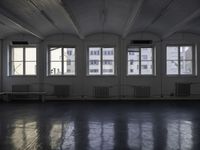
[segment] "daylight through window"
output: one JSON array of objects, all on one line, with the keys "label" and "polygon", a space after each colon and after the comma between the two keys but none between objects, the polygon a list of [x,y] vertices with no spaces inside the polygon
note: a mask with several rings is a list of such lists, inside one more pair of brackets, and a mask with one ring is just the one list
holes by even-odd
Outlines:
[{"label": "daylight through window", "polygon": [[153,68],[154,70],[153,63],[153,48],[145,48],[135,47],[131,47],[129,48],[128,49],[128,75],[152,75],[153,73]]},{"label": "daylight through window", "polygon": [[88,74],[91,75],[113,75],[115,74],[114,61],[114,48],[91,47],[89,49],[89,65],[88,70],[89,68]]},{"label": "daylight through window", "polygon": [[11,75],[36,75],[37,66],[36,63],[36,47],[26,47],[22,46],[20,47],[12,47],[11,50]]},{"label": "daylight through window", "polygon": [[192,46],[167,46],[167,52],[166,50],[167,58],[167,62],[166,69],[167,75],[192,75],[193,73],[193,53]]},{"label": "daylight through window", "polygon": [[75,48],[59,47],[50,47],[49,52],[49,75],[75,75]]}]

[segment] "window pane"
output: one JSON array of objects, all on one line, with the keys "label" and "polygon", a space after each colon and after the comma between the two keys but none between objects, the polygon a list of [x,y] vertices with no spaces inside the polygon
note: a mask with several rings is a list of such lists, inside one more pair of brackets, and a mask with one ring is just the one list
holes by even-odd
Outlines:
[{"label": "window pane", "polygon": [[192,60],[192,47],[190,46],[181,46],[180,49],[180,59],[183,60]]},{"label": "window pane", "polygon": [[23,48],[18,48],[14,47],[16,48],[12,48],[12,61],[23,61]]},{"label": "window pane", "polygon": [[178,74],[178,61],[176,61],[170,60],[172,61],[167,61],[167,74],[169,75],[172,74],[170,75],[177,74]]},{"label": "window pane", "polygon": [[25,70],[26,68],[25,72],[25,75],[36,75],[36,62],[26,62],[26,63],[25,66],[26,64]]},{"label": "window pane", "polygon": [[64,74],[67,75],[75,75],[75,62],[73,61],[67,60],[69,61],[65,61],[64,64]]},{"label": "window pane", "polygon": [[89,73],[88,71],[89,75],[100,75],[101,73],[101,48],[99,47],[91,47],[93,48],[89,48]]},{"label": "window pane", "polygon": [[62,66],[61,62],[51,62],[50,65],[50,75],[61,75],[62,73],[62,71],[61,66]]},{"label": "window pane", "polygon": [[178,60],[178,47],[170,47],[172,46],[169,47],[168,45],[167,50],[167,60]]},{"label": "window pane", "polygon": [[152,48],[141,48],[141,60],[152,60]]},{"label": "window pane", "polygon": [[62,61],[62,49],[60,48],[50,48],[50,61]]},{"label": "window pane", "polygon": [[180,62],[181,64],[181,74],[192,74],[192,61],[182,61]]},{"label": "window pane", "polygon": [[144,74],[148,75],[152,74],[153,70],[152,72],[153,65],[152,67],[152,61],[142,61],[141,64],[141,74],[143,74],[144,76]]},{"label": "window pane", "polygon": [[138,75],[139,73],[139,61],[128,61],[128,75]]},{"label": "window pane", "polygon": [[75,48],[64,48],[64,61],[71,60],[71,61],[75,61]]},{"label": "window pane", "polygon": [[106,75],[113,75],[114,73],[114,61],[112,60],[104,60],[103,63],[103,74]]},{"label": "window pane", "polygon": [[102,73],[105,75],[113,75],[114,73],[114,48],[103,48],[103,69]]},{"label": "window pane", "polygon": [[36,61],[36,48],[34,47],[28,47],[30,48],[26,48],[25,51],[26,51],[25,54],[26,54],[25,59],[27,61]]},{"label": "window pane", "polygon": [[135,52],[136,51],[128,51],[128,60],[139,60],[139,51]]},{"label": "window pane", "polygon": [[23,75],[23,62],[12,62],[12,75]]}]

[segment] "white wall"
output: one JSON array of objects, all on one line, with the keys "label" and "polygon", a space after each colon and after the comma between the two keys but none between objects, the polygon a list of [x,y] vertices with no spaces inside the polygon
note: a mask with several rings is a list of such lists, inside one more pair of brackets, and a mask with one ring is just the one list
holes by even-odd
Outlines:
[{"label": "white wall", "polygon": [[[91,96],[93,95],[93,86],[112,86],[111,91],[111,96],[116,97],[123,96],[127,97],[133,95],[133,89],[128,85],[147,85],[151,87],[151,95],[153,96],[170,95],[170,93],[174,93],[174,86],[175,82],[200,82],[200,73],[199,64],[198,67],[198,76],[182,77],[170,77],[165,75],[165,48],[167,44],[192,44],[197,46],[197,53],[200,46],[199,42],[200,36],[188,33],[178,33],[165,40],[161,41],[158,36],[150,33],[137,33],[129,35],[123,40],[119,35],[111,34],[95,34],[87,36],[83,41],[76,36],[68,34],[53,35],[43,40],[43,41],[29,35],[14,35],[6,38],[0,42],[0,48],[2,44],[1,54],[2,62],[1,60],[2,79],[0,83],[3,91],[10,91],[13,84],[30,84],[34,87],[32,90],[46,91],[49,93],[53,93],[53,85],[58,84],[67,84],[71,85],[71,93],[72,97]],[[37,44],[38,46],[38,75],[35,77],[20,77],[8,76],[8,54],[10,42],[14,40],[26,40],[30,43]],[[155,44],[154,45],[156,49],[156,76],[127,76],[127,47],[130,43],[130,41],[135,39],[136,40],[153,40]],[[59,45],[72,46],[76,47],[76,76],[66,76],[62,77],[58,76],[47,76],[47,70],[46,66],[47,60],[47,55],[48,45]],[[87,70],[86,63],[87,51],[89,46],[114,46],[116,51],[115,52],[116,56],[115,57],[116,63],[115,63],[117,74],[113,76],[87,76]],[[199,60],[199,58],[197,63],[200,64]],[[198,57],[200,55],[198,52]]]}]

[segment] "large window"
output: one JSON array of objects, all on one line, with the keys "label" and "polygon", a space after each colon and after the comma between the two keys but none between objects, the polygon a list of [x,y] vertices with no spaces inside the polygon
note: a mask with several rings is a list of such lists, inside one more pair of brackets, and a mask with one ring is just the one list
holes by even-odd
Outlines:
[{"label": "large window", "polygon": [[11,68],[11,72],[10,70],[11,75],[36,75],[36,69],[37,71],[36,64],[36,47],[31,47],[21,46],[19,47],[12,47],[11,50],[11,56],[10,60]]},{"label": "large window", "polygon": [[63,47],[50,47],[49,50],[49,75],[75,75],[75,48]]},{"label": "large window", "polygon": [[98,47],[90,47],[89,50],[88,55],[89,53],[88,59],[89,57],[88,66],[88,75],[113,75],[115,74],[114,57],[114,48]]},{"label": "large window", "polygon": [[153,48],[149,47],[129,47],[128,50],[128,71],[128,75],[153,75],[154,73],[154,63],[153,65],[154,60],[153,56],[154,56],[153,52]]},{"label": "large window", "polygon": [[193,73],[194,68],[193,65],[193,53],[192,46],[167,46],[166,55],[167,55],[166,70],[167,75],[192,75]]}]

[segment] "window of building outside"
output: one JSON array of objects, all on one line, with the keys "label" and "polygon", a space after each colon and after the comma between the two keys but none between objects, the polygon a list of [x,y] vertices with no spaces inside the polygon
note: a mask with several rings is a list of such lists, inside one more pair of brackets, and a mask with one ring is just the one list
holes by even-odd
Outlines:
[{"label": "window of building outside", "polygon": [[128,61],[127,74],[130,75],[153,75],[154,73],[154,63],[153,65],[154,59],[153,48],[149,47],[129,47],[128,50],[128,55],[127,53]]},{"label": "window of building outside", "polygon": [[89,47],[88,56],[88,75],[114,75],[115,73],[114,55],[114,48],[104,47]]},{"label": "window of building outside", "polygon": [[49,50],[49,68],[48,66],[49,71],[49,75],[75,75],[75,48],[67,47],[50,47]]},{"label": "window of building outside", "polygon": [[36,54],[37,48],[35,47],[22,46],[14,47],[15,46],[11,47],[10,67],[10,69],[11,67],[10,74],[14,76],[27,75],[36,75],[37,73],[37,69]]},{"label": "window of building outside", "polygon": [[193,73],[194,68],[193,61],[193,50],[192,46],[167,46],[166,51],[167,58],[166,61],[166,71],[167,75],[192,75]]}]

